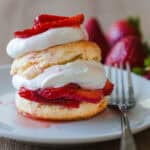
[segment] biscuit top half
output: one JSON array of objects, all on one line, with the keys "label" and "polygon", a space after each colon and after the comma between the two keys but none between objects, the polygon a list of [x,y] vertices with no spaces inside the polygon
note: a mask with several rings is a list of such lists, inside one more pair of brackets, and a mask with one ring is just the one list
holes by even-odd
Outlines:
[{"label": "biscuit top half", "polygon": [[85,30],[81,26],[84,20],[84,14],[80,14],[75,16],[70,17],[50,15],[39,15],[34,19],[34,23],[31,29],[28,29],[21,31],[14,32],[15,38],[8,43],[7,50],[8,55],[14,59],[11,69],[11,75],[19,75],[28,79],[32,79],[41,73],[46,69],[54,65],[60,65],[77,60],[93,60],[99,62],[101,59],[101,51],[99,47],[96,43],[90,42],[88,39],[88,35]]}]

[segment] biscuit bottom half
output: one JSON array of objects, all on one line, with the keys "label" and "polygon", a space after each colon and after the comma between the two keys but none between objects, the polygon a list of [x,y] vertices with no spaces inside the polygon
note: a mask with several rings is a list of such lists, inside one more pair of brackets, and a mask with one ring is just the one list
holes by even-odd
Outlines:
[{"label": "biscuit bottom half", "polygon": [[16,98],[16,105],[17,109],[22,115],[30,117],[35,119],[50,120],[54,120],[63,121],[87,119],[94,116],[99,113],[103,111],[107,106],[108,103],[107,98],[108,97],[104,97],[100,102],[96,104],[88,103],[87,102],[81,103],[79,108],[68,108],[63,106],[57,105],[53,105],[43,104],[31,101],[22,97],[20,97],[17,93]]}]

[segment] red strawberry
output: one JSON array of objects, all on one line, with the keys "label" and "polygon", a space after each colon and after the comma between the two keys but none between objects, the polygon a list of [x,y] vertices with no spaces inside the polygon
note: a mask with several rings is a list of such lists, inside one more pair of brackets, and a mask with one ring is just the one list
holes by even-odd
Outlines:
[{"label": "red strawberry", "polygon": [[19,89],[19,95],[32,101],[35,101],[40,103],[44,103],[62,105],[68,105],[66,106],[72,105],[75,107],[79,106],[80,102],[98,103],[104,96],[110,94],[113,88],[113,86],[108,80],[104,88],[103,89],[99,89],[93,90],[84,89],[80,87],[76,84],[69,84],[62,87],[56,88],[48,88],[36,90],[30,90],[23,87]]},{"label": "red strawberry", "polygon": [[19,89],[19,93],[18,93],[21,97],[26,98],[30,100],[38,102],[42,102],[43,99],[37,95],[35,91],[27,89],[23,87]]},{"label": "red strawberry", "polygon": [[102,89],[98,90],[88,90],[81,88],[75,84],[70,84],[63,87],[57,88],[50,88],[42,89],[37,92],[39,96],[43,97],[44,98],[51,100],[62,99],[68,99],[78,101],[85,101],[93,103],[99,102],[100,98],[101,100],[103,96],[103,91]]},{"label": "red strawberry", "polygon": [[76,26],[82,24],[84,20],[84,15],[82,14],[80,14],[72,17],[68,17],[65,19],[57,20],[49,22],[45,22],[41,23],[41,22],[37,24],[34,25],[32,29],[27,29],[22,31],[18,31],[14,33],[15,37],[24,38],[30,37],[37,34],[44,32],[49,29],[54,28],[61,27],[65,27]]},{"label": "red strawberry", "polygon": [[148,72],[143,76],[147,79],[150,80],[150,71]]},{"label": "red strawberry", "polygon": [[62,16],[50,15],[46,14],[42,14],[38,16],[34,19],[34,22],[35,24],[48,22],[60,20],[70,18],[68,17]]},{"label": "red strawberry", "polygon": [[22,97],[32,97],[30,96],[35,94],[34,93],[32,90],[26,90],[26,88],[22,87],[19,89],[19,95]]},{"label": "red strawberry", "polygon": [[130,35],[134,35],[140,38],[141,38],[140,25],[139,18],[137,18],[129,17],[128,19],[124,20],[120,20],[111,25],[111,26],[108,31],[106,35],[109,42],[111,46],[111,47],[115,45],[115,43],[116,43],[121,39],[126,36]]},{"label": "red strawberry", "polygon": [[134,36],[128,36],[122,39],[118,42],[116,44],[111,50],[107,57],[106,62],[104,62],[108,65],[112,65],[112,66],[116,64],[117,65],[119,65],[121,63],[126,64],[124,63],[129,62],[131,66],[132,67],[143,66],[144,62],[145,55],[145,51],[142,44],[140,39],[138,37]]},{"label": "red strawberry", "polygon": [[37,34],[37,31],[33,29],[25,29],[27,30],[19,31],[14,32],[15,37],[24,38],[29,37],[33,35]]},{"label": "red strawberry", "polygon": [[62,87],[56,88],[49,88],[41,89],[37,91],[38,95],[39,95],[44,98],[52,100],[53,99],[57,99],[64,98],[71,94],[73,92],[78,88],[80,87],[76,84],[69,84]]},{"label": "red strawberry", "polygon": [[102,61],[103,63],[109,51],[109,45],[102,30],[100,25],[96,19],[95,18],[91,18],[86,22],[85,26],[86,30],[87,31],[89,36],[89,40],[92,41],[96,42],[98,44],[102,51]]},{"label": "red strawberry", "polygon": [[80,14],[78,15],[64,19],[50,22],[43,23],[39,23],[38,26],[38,28],[41,28],[41,30],[47,28],[47,29],[59,27],[72,26],[80,24],[82,24],[84,20],[84,15],[82,14]]},{"label": "red strawberry", "polygon": [[105,96],[108,95],[110,95],[113,89],[113,84],[108,80],[107,80],[105,85],[103,89],[103,92]]},{"label": "red strawberry", "polygon": [[[19,94],[20,96],[29,100],[34,101],[39,103],[52,104],[56,105],[60,105],[71,108],[78,108],[80,104],[80,102],[75,100],[68,100],[67,98],[67,100],[60,98],[62,99],[52,99],[50,100],[43,97],[39,95],[38,91],[35,91],[27,89],[23,87],[21,89],[20,87]],[[58,95],[61,97],[60,95],[61,93]],[[59,93],[58,91],[57,94]],[[54,97],[54,92],[53,95]],[[46,96],[45,94],[44,96]]]},{"label": "red strawberry", "polygon": [[91,90],[81,89],[82,88],[78,89],[70,95],[68,97],[73,100],[73,99],[76,100],[83,102],[96,103],[97,103],[104,97],[103,92],[104,91],[100,89],[98,90]]}]

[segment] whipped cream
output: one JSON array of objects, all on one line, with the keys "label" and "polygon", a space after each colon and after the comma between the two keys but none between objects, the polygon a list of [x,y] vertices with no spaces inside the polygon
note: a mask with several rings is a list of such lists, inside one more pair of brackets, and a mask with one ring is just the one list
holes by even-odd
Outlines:
[{"label": "whipped cream", "polygon": [[91,60],[92,61],[78,60],[73,62],[62,65],[57,65],[50,67],[47,69],[42,73],[33,79],[29,80],[26,79],[18,75],[13,76],[13,86],[17,89],[19,89],[21,87],[25,87],[29,89],[34,90],[41,88],[52,87],[60,87],[70,83],[75,83],[79,85],[84,88],[89,89],[99,89],[103,88],[105,84],[107,79],[105,73],[103,66],[98,62]]},{"label": "whipped cream", "polygon": [[82,40],[87,40],[88,38],[88,36],[85,30],[80,27],[61,27],[63,28],[59,28],[51,29],[49,30],[34,36],[27,38],[15,38],[11,40],[8,44],[7,49],[7,53],[10,57],[15,58],[20,56],[28,52],[35,51],[40,51],[53,46],[67,43]]}]

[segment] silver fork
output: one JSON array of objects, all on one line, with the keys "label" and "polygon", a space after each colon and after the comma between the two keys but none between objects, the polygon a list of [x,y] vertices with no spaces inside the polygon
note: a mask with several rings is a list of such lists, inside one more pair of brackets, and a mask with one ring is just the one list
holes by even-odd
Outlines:
[{"label": "silver fork", "polygon": [[[109,106],[113,106],[110,108],[117,108],[119,111],[121,115],[121,127],[122,131],[121,138],[120,150],[137,150],[136,145],[131,131],[130,124],[128,119],[127,112],[129,109],[134,107],[136,103],[134,96],[134,93],[132,81],[131,72],[129,64],[127,62],[126,67],[127,70],[126,75],[127,79],[126,80],[124,76],[125,74],[123,70],[123,66],[121,63],[118,70],[116,65],[115,67],[114,76],[115,76],[114,83],[115,87],[111,97],[110,96],[110,101]],[[108,69],[108,76],[112,81],[112,71],[110,66]],[[127,84],[127,94],[126,96],[125,89],[125,81]],[[128,98],[127,96],[128,94]]]}]

